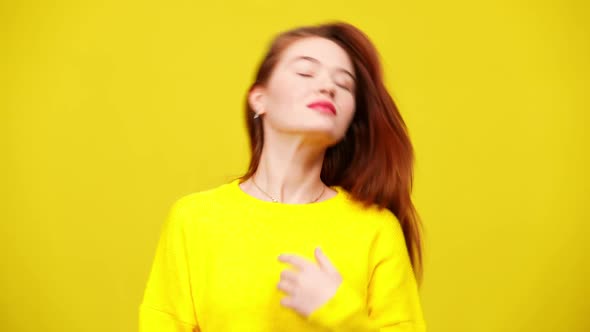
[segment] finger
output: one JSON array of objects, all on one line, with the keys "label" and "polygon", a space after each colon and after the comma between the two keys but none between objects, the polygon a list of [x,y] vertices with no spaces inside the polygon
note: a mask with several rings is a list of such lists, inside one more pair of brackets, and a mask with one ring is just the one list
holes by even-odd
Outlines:
[{"label": "finger", "polygon": [[338,273],[337,269],[335,267],[328,258],[323,252],[320,247],[317,247],[314,252],[315,254],[316,259],[321,269],[331,273]]},{"label": "finger", "polygon": [[295,303],[292,297],[283,297],[280,302],[282,306],[289,308],[295,309]]},{"label": "finger", "polygon": [[303,258],[295,255],[294,255],[283,254],[279,256],[279,260],[283,262],[288,263],[292,265],[301,270],[303,270],[313,264],[314,263],[310,262]]},{"label": "finger", "polygon": [[294,283],[298,281],[298,276],[296,272],[288,270],[285,270],[281,272],[280,276],[281,280],[283,280]]},{"label": "finger", "polygon": [[293,294],[294,290],[294,285],[291,283],[287,281],[282,280],[277,284],[277,288],[290,295]]}]

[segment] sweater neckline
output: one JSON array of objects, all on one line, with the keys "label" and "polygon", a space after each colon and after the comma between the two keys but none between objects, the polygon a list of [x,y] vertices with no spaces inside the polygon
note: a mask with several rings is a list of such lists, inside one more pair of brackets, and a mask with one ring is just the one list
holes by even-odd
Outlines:
[{"label": "sweater neckline", "polygon": [[336,191],[335,195],[327,199],[311,203],[286,203],[266,201],[253,196],[245,192],[240,186],[240,180],[236,179],[228,184],[235,193],[237,198],[250,205],[255,205],[270,209],[278,208],[279,209],[298,209],[326,207],[334,204],[341,200],[344,196],[346,194],[344,189],[339,186],[330,186],[328,187]]}]

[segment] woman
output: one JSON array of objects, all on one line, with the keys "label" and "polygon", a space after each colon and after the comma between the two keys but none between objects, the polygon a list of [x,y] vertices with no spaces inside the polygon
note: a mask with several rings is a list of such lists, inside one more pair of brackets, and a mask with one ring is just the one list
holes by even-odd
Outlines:
[{"label": "woman", "polygon": [[336,23],[300,28],[282,33],[273,42],[247,95],[246,118],[252,153],[249,169],[243,177],[210,190],[186,195],[174,203],[163,230],[140,309],[140,331],[426,331],[418,291],[421,269],[420,225],[410,197],[412,181],[413,151],[404,123],[384,85],[376,50],[364,34],[349,24]]}]

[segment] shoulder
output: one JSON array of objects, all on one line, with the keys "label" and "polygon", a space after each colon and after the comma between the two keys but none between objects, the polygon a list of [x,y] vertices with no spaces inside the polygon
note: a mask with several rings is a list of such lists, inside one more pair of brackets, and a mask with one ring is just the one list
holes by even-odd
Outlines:
[{"label": "shoulder", "polygon": [[343,232],[356,234],[358,238],[364,239],[373,245],[394,247],[399,249],[405,247],[405,240],[402,227],[398,218],[391,210],[380,207],[376,204],[369,205],[365,205],[353,199],[349,193],[342,191],[344,193],[343,198],[343,204],[334,209],[334,216],[338,216],[340,223],[339,227]]},{"label": "shoulder", "polygon": [[402,230],[398,219],[394,213],[389,209],[380,207],[376,204],[374,204],[367,206],[355,200],[349,193],[342,189],[338,189],[343,194],[345,205],[342,212],[363,223],[375,230],[388,229],[397,229]]},{"label": "shoulder", "polygon": [[223,203],[229,192],[229,184],[226,183],[209,189],[194,192],[182,195],[173,202],[170,209],[170,213],[179,216],[191,216],[198,215],[202,216],[208,214],[208,212],[224,205]]}]

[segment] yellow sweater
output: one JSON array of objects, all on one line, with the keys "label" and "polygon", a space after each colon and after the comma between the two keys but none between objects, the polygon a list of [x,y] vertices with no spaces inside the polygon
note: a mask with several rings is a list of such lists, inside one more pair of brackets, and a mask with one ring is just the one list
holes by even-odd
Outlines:
[{"label": "yellow sweater", "polygon": [[[340,187],[332,187],[339,193],[330,199],[310,204],[285,204],[262,201],[243,192],[237,180],[210,190],[189,194],[177,200],[172,207],[162,231],[139,311],[139,332],[199,331],[204,332],[245,331],[360,331],[421,331],[426,331],[417,287],[401,228],[395,216],[387,210],[366,209],[352,200],[348,193]],[[319,246],[341,274],[343,281],[332,298],[305,318],[292,309],[282,306],[279,301],[287,295],[277,288],[281,272],[291,266],[278,260],[281,253],[295,254],[315,262],[314,249]]]}]

